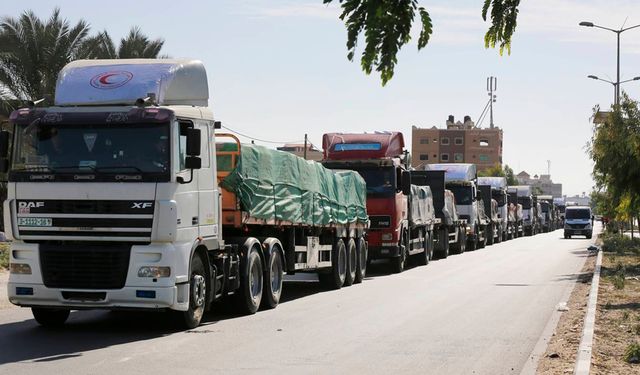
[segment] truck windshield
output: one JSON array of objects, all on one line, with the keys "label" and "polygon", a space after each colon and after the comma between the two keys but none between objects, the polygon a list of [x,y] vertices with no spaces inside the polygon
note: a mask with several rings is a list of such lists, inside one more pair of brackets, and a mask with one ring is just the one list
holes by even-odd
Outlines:
[{"label": "truck windshield", "polygon": [[362,176],[366,183],[367,191],[367,196],[385,197],[394,195],[396,191],[396,176],[394,168],[368,168],[356,170]]},{"label": "truck windshield", "polygon": [[501,207],[507,203],[507,198],[505,193],[498,191],[492,191],[492,198],[496,200],[498,204],[499,207]]},{"label": "truck windshield", "polygon": [[[34,181],[43,180],[37,176],[47,174],[49,180],[100,181],[117,180],[169,181],[169,124],[123,124],[43,125],[35,122],[29,125],[17,125],[15,129],[13,160],[9,178],[18,181]],[[126,174],[132,174],[135,178],[126,178]],[[88,174],[90,178],[82,177],[83,174]]]},{"label": "truck windshield", "polygon": [[523,209],[531,209],[532,205],[532,199],[529,197],[518,197],[518,203],[521,204]]},{"label": "truck windshield", "polygon": [[455,185],[447,185],[447,189],[452,191],[455,197],[455,201],[457,205],[471,205],[473,200],[472,188],[471,186]]},{"label": "truck windshield", "polygon": [[591,214],[589,209],[567,209],[565,213],[566,219],[587,219],[587,220],[591,218]]}]

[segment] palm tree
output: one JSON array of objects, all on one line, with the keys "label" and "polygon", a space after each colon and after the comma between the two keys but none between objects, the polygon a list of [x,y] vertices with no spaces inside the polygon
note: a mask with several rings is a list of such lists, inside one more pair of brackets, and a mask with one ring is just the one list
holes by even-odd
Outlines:
[{"label": "palm tree", "polygon": [[0,19],[0,108],[10,99],[33,100],[47,97],[46,103],[50,105],[59,72],[68,62],[79,59],[108,58],[157,58],[164,43],[162,39],[150,40],[136,27],[132,28],[127,37],[122,39],[117,51],[111,38],[105,30],[94,36],[89,36],[90,26],[84,19],[72,26],[67,20],[60,17],[60,11],[56,8],[48,20],[42,21],[31,11],[26,11],[18,18],[5,17]]},{"label": "palm tree", "polygon": [[14,98],[23,99],[38,99],[53,94],[59,71],[70,61],[86,57],[81,54],[87,49],[87,42],[89,30],[89,24],[82,20],[72,27],[67,20],[61,19],[59,9],[55,9],[49,19],[45,21],[40,20],[32,11],[26,11],[18,18],[5,17],[0,20],[0,85],[5,94]]},{"label": "palm tree", "polygon": [[160,38],[153,40],[144,35],[138,27],[132,27],[128,35],[121,39],[119,47],[117,49],[111,37],[106,30],[91,39],[89,45],[93,46],[97,44],[97,50],[94,52],[93,57],[100,58],[117,59],[136,58],[153,58],[164,57],[159,55],[165,40]]}]

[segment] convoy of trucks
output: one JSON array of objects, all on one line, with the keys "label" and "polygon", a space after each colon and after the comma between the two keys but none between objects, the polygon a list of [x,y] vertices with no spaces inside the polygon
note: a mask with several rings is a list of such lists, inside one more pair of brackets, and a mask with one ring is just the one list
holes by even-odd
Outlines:
[{"label": "convoy of trucks", "polygon": [[319,163],[253,144],[242,144],[236,136],[218,131],[221,127],[208,106],[209,94],[205,69],[200,61],[171,59],[135,60],[86,60],[69,63],[59,74],[53,107],[39,108],[32,106],[14,111],[10,118],[11,131],[0,131],[0,172],[8,173],[7,199],[4,203],[5,234],[11,239],[8,299],[15,305],[31,308],[36,321],[45,326],[63,325],[71,310],[94,309],[169,310],[184,327],[195,328],[215,302],[233,303],[239,312],[250,314],[277,306],[281,298],[285,274],[314,273],[325,288],[337,289],[364,281],[371,260],[387,259],[393,272],[403,272],[410,257],[425,266],[436,256],[443,258],[510,239],[564,226],[565,238],[579,233],[591,237],[592,226],[583,223],[586,216],[583,208],[567,207],[566,220],[560,224],[564,207],[550,197],[534,197],[530,186],[507,186],[505,177],[478,178],[475,164],[426,164],[422,170],[413,169],[401,132],[383,132],[356,134],[328,133],[323,136],[324,159]]}]

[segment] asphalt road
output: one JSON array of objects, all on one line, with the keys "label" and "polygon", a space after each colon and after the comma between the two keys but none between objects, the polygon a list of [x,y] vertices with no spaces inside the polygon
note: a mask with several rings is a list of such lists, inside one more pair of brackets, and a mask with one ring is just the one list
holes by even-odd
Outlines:
[{"label": "asphalt road", "polygon": [[560,302],[568,295],[587,256],[586,248],[593,241],[580,238],[564,240],[560,231],[530,237],[521,238],[410,269],[401,274],[387,275],[383,264],[374,264],[369,277],[362,284],[336,291],[324,291],[314,282],[285,282],[282,303],[274,310],[262,311],[252,316],[239,316],[224,310],[209,314],[201,327],[191,331],[178,331],[169,324],[166,314],[111,313],[100,311],[74,312],[64,330],[48,330],[37,326],[28,309],[12,308],[0,310],[0,374],[131,374],[294,373],[298,374],[315,373],[387,374],[392,373],[443,374],[519,374],[524,368]]}]

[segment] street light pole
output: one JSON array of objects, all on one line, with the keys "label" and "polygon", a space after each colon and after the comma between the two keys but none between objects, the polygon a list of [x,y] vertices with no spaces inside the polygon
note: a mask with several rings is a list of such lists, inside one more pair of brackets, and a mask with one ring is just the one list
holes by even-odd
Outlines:
[{"label": "street light pole", "polygon": [[633,26],[617,30],[597,25],[592,22],[584,21],[579,23],[580,26],[589,27],[593,27],[602,29],[607,30],[613,32],[617,34],[617,78],[615,83],[611,82],[614,86],[615,91],[614,100],[615,105],[619,105],[620,99],[620,84],[624,82],[620,82],[620,36],[622,32],[630,30],[636,28],[640,27],[640,24]]},{"label": "street light pole", "polygon": [[588,75],[587,78],[588,78],[605,82],[612,84],[614,88],[614,100],[618,105],[619,103],[619,89],[621,84],[633,81],[637,81],[640,80],[640,76],[634,77],[634,78],[619,82],[614,82],[604,79],[598,77],[594,75]]}]

